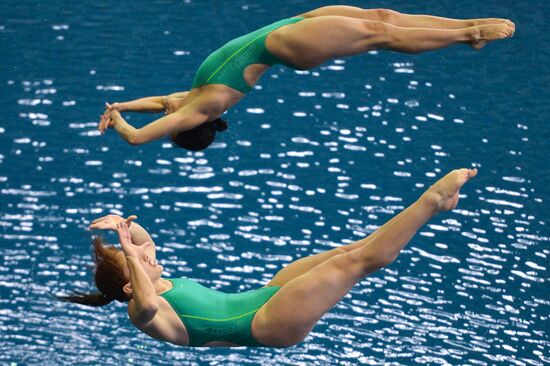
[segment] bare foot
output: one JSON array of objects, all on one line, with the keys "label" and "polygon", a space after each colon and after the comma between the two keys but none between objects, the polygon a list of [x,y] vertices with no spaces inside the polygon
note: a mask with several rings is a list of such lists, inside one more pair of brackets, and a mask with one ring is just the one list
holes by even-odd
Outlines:
[{"label": "bare foot", "polygon": [[481,18],[479,19],[475,19],[471,20],[470,24],[472,24],[469,26],[476,26],[493,24],[497,24],[504,23],[510,26],[515,30],[515,25],[511,20],[502,18]]},{"label": "bare foot", "polygon": [[485,46],[488,42],[493,41],[498,39],[502,39],[512,37],[515,31],[515,26],[513,22],[501,22],[503,23],[481,25],[468,28],[466,29],[470,30],[471,41],[469,41],[470,46],[475,49],[479,49]]},{"label": "bare foot", "polygon": [[439,180],[427,190],[423,196],[429,204],[433,205],[436,212],[442,212],[454,209],[457,205],[459,197],[459,190],[464,184],[477,175],[477,169],[458,169],[452,171]]}]

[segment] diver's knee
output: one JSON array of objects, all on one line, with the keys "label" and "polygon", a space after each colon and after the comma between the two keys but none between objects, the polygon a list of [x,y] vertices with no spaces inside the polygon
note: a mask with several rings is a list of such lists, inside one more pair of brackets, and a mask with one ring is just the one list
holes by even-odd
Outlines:
[{"label": "diver's knee", "polygon": [[382,252],[372,253],[371,251],[367,251],[359,249],[357,249],[350,252],[345,255],[347,262],[347,268],[356,267],[360,273],[361,277],[366,276],[383,268],[391,264],[395,260],[397,256],[391,253],[380,253]]},{"label": "diver's knee", "polygon": [[392,26],[389,24],[381,21],[363,20],[361,24],[361,30],[363,34],[363,39],[366,43],[365,48],[372,49],[383,48],[388,45],[392,42],[395,35],[394,34]]},{"label": "diver's knee", "polygon": [[389,9],[379,8],[381,9],[376,9],[370,10],[376,14],[376,17],[379,21],[392,24],[400,14],[399,12]]}]

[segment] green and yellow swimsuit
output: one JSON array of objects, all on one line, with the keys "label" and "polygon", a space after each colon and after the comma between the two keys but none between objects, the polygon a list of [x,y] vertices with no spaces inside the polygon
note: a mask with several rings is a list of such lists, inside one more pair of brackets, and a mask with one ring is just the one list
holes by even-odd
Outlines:
[{"label": "green and yellow swimsuit", "polygon": [[264,346],[253,338],[251,331],[251,326],[255,313],[281,288],[277,286],[264,287],[259,289],[241,293],[225,293],[207,288],[191,280],[180,278],[178,279],[169,279],[173,284],[173,288],[161,294],[177,313],[187,330],[189,337],[189,346],[199,347],[213,341],[224,341],[233,343],[243,346]]},{"label": "green and yellow swimsuit", "polygon": [[303,17],[295,17],[284,19],[259,29],[253,32],[232,40],[224,45],[220,48],[209,55],[200,66],[195,76],[192,87],[195,88],[208,84],[223,84],[243,93],[249,92],[252,88],[246,82],[244,78],[244,71],[246,67],[252,64],[265,64],[269,65],[278,64],[282,64],[294,69],[295,67],[286,63],[269,52],[266,47],[265,42],[266,37],[273,31],[283,26],[296,23],[304,19]]}]

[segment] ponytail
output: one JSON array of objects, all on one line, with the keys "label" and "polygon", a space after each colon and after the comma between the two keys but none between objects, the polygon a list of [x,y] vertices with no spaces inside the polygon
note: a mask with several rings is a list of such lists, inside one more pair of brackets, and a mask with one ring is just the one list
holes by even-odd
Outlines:
[{"label": "ponytail", "polygon": [[130,281],[127,265],[125,257],[120,255],[121,251],[112,246],[103,246],[103,240],[99,237],[95,237],[93,241],[95,269],[94,280],[99,292],[88,294],[77,292],[69,295],[59,296],[58,299],[65,301],[91,306],[97,307],[106,305],[115,300],[122,302],[128,302],[128,297],[122,288]]},{"label": "ponytail", "polygon": [[89,306],[98,307],[106,305],[115,300],[99,292],[90,294],[85,294],[78,292],[72,293],[74,294],[63,296],[59,296],[57,297],[59,300],[76,303]]}]

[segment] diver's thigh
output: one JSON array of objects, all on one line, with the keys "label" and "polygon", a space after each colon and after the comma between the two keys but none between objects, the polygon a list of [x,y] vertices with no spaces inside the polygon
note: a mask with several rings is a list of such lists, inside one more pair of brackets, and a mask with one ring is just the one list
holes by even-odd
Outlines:
[{"label": "diver's thigh", "polygon": [[261,343],[276,346],[289,346],[297,343],[306,337],[321,317],[345,296],[349,291],[365,274],[363,261],[357,256],[358,251],[354,250],[346,253],[337,255],[327,260],[300,276],[287,283],[262,306],[254,318],[252,330],[255,338]]},{"label": "diver's thigh", "polygon": [[284,26],[270,33],[266,39],[266,47],[270,52],[284,61],[297,67],[305,69],[317,66],[332,58],[352,55],[362,52],[364,48],[364,40],[368,35],[364,20],[340,16],[323,16],[303,20],[297,23]]}]

